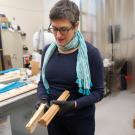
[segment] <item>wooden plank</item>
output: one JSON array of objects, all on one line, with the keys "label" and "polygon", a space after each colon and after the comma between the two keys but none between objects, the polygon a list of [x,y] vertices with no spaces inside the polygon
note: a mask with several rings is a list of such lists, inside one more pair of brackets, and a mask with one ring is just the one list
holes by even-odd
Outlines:
[{"label": "wooden plank", "polygon": [[1,75],[0,78],[0,83],[8,83],[19,80],[21,77],[19,74],[15,74],[11,75]]},{"label": "wooden plank", "polygon": [[9,91],[4,93],[0,94],[0,102],[10,98],[12,98],[19,95],[32,90],[37,88],[37,84],[30,84],[26,85],[22,87],[15,89]]},{"label": "wooden plank", "polygon": [[26,129],[30,132],[28,133],[33,133],[36,128],[38,124],[39,119],[43,116],[44,112],[45,104],[42,103],[38,109],[34,114],[28,123],[27,122]]},{"label": "wooden plank", "polygon": [[[56,115],[59,110],[60,109],[58,105],[53,104],[48,110],[42,117],[39,121],[39,123],[45,126],[49,126],[48,125],[51,121],[55,115]],[[68,100],[67,99],[70,95],[68,90],[65,90],[60,96],[57,100],[64,101]]]}]

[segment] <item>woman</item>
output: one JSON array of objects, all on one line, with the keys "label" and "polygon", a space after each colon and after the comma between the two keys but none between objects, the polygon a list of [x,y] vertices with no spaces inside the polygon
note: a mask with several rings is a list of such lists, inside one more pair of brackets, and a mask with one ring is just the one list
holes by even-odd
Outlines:
[{"label": "woman", "polygon": [[[38,99],[38,104],[42,102],[49,104],[51,102],[60,106],[60,110],[59,112],[51,122],[48,127],[48,134],[51,135],[94,135],[95,129],[95,103],[99,101],[103,98],[103,66],[101,57],[97,49],[89,43],[85,41],[81,33],[77,30],[79,25],[79,10],[77,6],[74,2],[66,0],[66,1],[62,0],[57,2],[51,10],[49,15],[50,19],[50,25],[48,30],[54,34],[57,43],[53,43],[45,48],[42,57],[42,72],[40,81],[38,87],[37,95]],[[67,101],[55,101],[65,89],[70,90],[70,96]]]}]

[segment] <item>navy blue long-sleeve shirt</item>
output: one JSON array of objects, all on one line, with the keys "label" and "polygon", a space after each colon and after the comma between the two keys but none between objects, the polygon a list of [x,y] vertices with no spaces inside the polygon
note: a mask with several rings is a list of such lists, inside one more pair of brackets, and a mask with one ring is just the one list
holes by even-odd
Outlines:
[{"label": "navy blue long-sleeve shirt", "polygon": [[[103,98],[103,72],[103,66],[102,59],[98,50],[98,49],[93,46],[87,42],[86,43],[88,51],[88,57],[90,70],[92,83],[93,83],[93,87],[91,89],[91,94],[88,96],[83,95],[78,92],[78,85],[75,83],[77,78],[76,70],[77,56],[78,50],[72,53],[68,54],[63,54],[59,53],[57,49],[56,49],[54,53],[50,59],[47,65],[46,70],[46,78],[49,84],[50,88],[50,94],[48,95],[43,84],[42,78],[40,78],[40,81],[38,85],[38,89],[37,94],[38,100],[45,98],[50,101],[50,100],[57,99],[64,90],[66,89],[70,91],[70,98],[69,96],[68,100],[76,100],[77,102],[77,108],[75,112],[72,112],[72,115],[76,114],[77,115],[81,115],[95,111],[94,110],[94,104],[99,101]],[[48,46],[46,46],[43,52],[42,59],[42,64],[43,62],[44,56]]]}]

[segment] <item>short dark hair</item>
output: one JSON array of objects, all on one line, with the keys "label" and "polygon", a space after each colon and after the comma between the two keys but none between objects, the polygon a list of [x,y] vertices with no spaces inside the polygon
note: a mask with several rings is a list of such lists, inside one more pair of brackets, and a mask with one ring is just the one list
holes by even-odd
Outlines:
[{"label": "short dark hair", "polygon": [[61,0],[59,1],[54,5],[50,11],[50,12],[49,16],[50,20],[63,19],[68,19],[73,25],[77,22],[79,21],[79,17],[80,13],[78,6],[73,2],[69,0]]}]

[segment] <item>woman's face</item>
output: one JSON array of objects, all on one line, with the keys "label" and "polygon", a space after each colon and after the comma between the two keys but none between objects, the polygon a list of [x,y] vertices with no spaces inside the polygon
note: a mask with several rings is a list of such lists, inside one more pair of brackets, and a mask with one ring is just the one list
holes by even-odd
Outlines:
[{"label": "woman's face", "polygon": [[65,19],[55,19],[57,20],[52,20],[51,22],[50,31],[54,34],[57,44],[61,46],[64,46],[71,41],[74,36],[75,32],[76,31],[78,27],[78,23],[74,26],[71,24],[69,20]]}]

